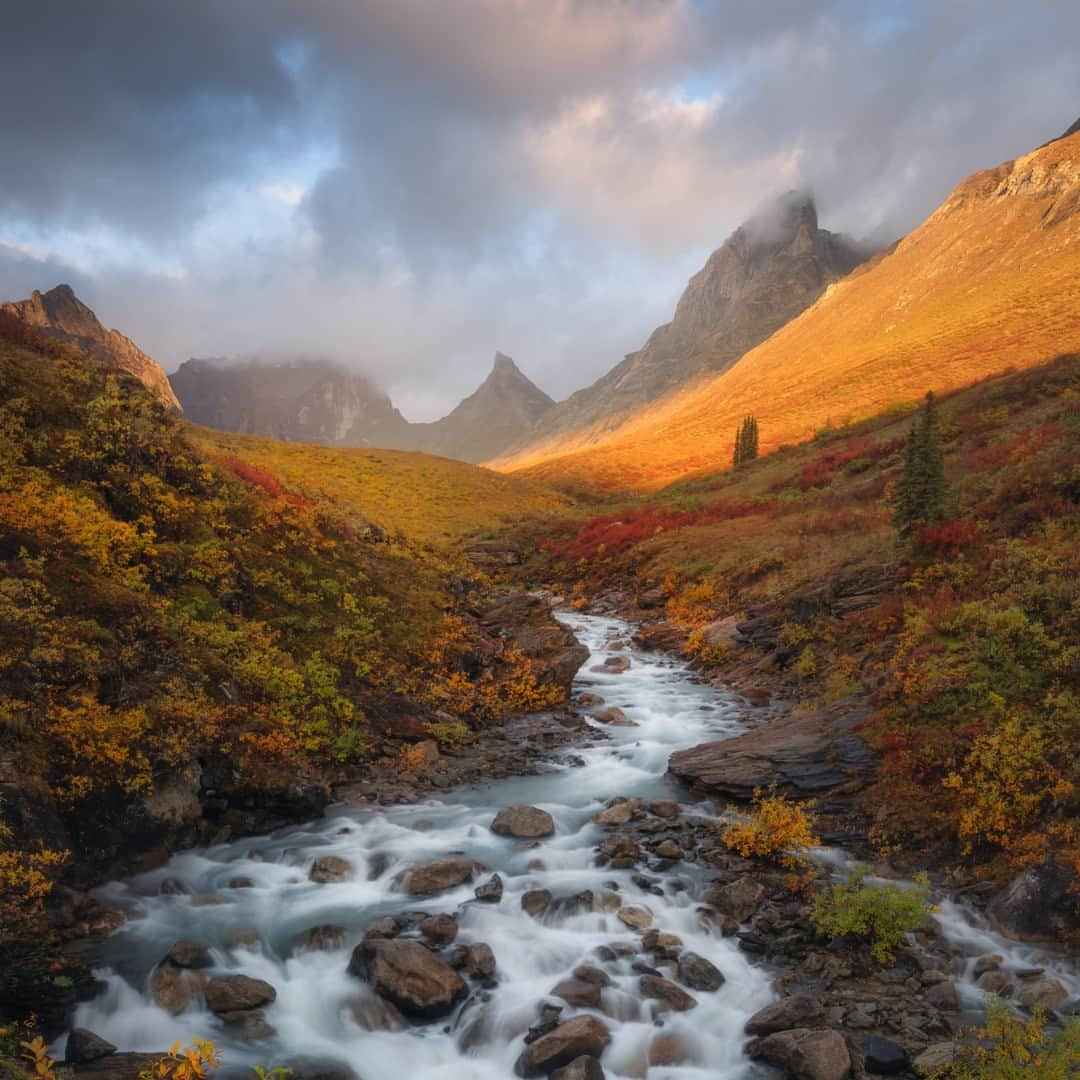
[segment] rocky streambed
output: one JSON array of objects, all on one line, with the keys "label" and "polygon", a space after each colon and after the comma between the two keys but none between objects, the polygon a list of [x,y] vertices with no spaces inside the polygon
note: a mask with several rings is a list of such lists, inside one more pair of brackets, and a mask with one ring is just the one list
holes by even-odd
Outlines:
[{"label": "rocky streambed", "polygon": [[[1080,981],[1060,957],[998,938],[965,907],[949,901],[883,972],[851,942],[828,943],[814,935],[805,901],[784,875],[733,856],[720,841],[715,806],[692,801],[667,771],[672,752],[742,734],[748,710],[738,698],[698,683],[682,662],[629,647],[629,626],[612,618],[569,617],[592,656],[578,678],[579,704],[594,720],[598,737],[538,774],[452,792],[415,805],[380,808],[341,807],[313,825],[178,855],[164,867],[103,889],[100,899],[128,911],[128,922],[106,941],[97,960],[105,992],[76,1010],[73,1033],[56,1044],[81,1074],[121,1080],[138,1075],[149,1054],[199,1035],[219,1044],[226,1073],[257,1064],[289,1066],[298,1077],[463,1080],[551,1075],[561,1080],[739,1078],[771,1065],[810,1080],[909,1073],[949,1054],[954,1032],[976,1015],[982,991],[1005,992],[1022,1004],[1067,1010],[1080,990]],[[845,853],[832,849],[819,855],[836,873],[845,872]]]}]

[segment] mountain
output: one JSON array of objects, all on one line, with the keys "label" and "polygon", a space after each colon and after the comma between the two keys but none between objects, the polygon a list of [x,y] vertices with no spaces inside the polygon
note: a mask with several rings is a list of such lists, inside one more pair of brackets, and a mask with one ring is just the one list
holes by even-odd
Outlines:
[{"label": "mountain", "polygon": [[348,373],[332,361],[316,358],[294,358],[282,361],[253,360],[229,363],[215,358],[194,358],[182,364],[170,378],[174,391],[183,403],[187,417],[193,422],[217,429],[246,434],[256,434],[292,441],[316,442],[331,445],[370,445],[401,446],[409,426],[387,396],[362,375]]},{"label": "mountain", "polygon": [[814,200],[806,193],[790,192],[775,200],[737,229],[689,281],[671,321],[654,330],[645,344],[591,386],[576,393],[549,412],[535,427],[525,445],[514,452],[528,455],[553,438],[559,447],[588,444],[620,424],[632,411],[667,394],[703,373],[722,373],[748,351],[817,300],[830,283],[851,272],[867,255],[850,242],[819,227]]},{"label": "mountain", "polygon": [[29,299],[0,304],[0,311],[10,314],[42,333],[77,345],[95,360],[131,374],[149,388],[167,407],[180,411],[181,406],[161,366],[119,331],[106,329],[100,322],[93,311],[79,300],[70,285],[61,284],[45,293],[35,290]]},{"label": "mountain", "polygon": [[736,424],[748,412],[758,417],[762,451],[810,437],[816,430],[921,397],[929,389],[945,392],[1012,367],[1024,369],[1080,347],[1080,130],[1025,155],[965,179],[922,225],[884,254],[828,288],[814,304],[719,375],[687,387],[639,411],[588,447],[572,437],[531,448],[498,464],[559,480],[624,489],[653,489],[695,470],[729,466]]},{"label": "mountain", "polygon": [[220,430],[343,447],[376,446],[389,449],[419,450],[474,463],[502,452],[520,439],[555,403],[525,376],[510,357],[497,352],[493,369],[482,385],[447,416],[432,423],[409,423],[393,405],[389,397],[364,376],[352,373],[326,359],[296,358],[285,361],[252,360],[241,364],[214,359],[193,359],[184,363],[170,380],[191,421]]},{"label": "mountain", "polygon": [[427,425],[413,425],[426,452],[471,462],[479,462],[498,454],[521,439],[524,433],[532,430],[538,421],[555,407],[555,402],[524,375],[510,357],[497,351],[491,373],[476,391],[464,400],[446,417]]}]

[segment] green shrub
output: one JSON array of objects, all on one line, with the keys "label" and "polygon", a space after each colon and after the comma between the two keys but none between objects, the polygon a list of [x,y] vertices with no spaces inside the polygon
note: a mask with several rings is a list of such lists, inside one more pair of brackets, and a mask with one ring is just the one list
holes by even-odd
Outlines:
[{"label": "green shrub", "polygon": [[929,884],[924,874],[917,877],[914,888],[867,882],[868,868],[858,867],[845,882],[827,887],[815,898],[811,919],[818,931],[833,938],[853,934],[869,941],[873,958],[882,965],[890,963],[905,935],[919,927],[932,908],[929,902]]}]

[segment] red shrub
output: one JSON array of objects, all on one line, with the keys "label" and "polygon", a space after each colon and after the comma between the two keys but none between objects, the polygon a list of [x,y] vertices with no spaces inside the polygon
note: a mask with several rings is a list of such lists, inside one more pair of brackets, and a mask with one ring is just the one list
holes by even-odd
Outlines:
[{"label": "red shrub", "polygon": [[953,557],[961,551],[971,548],[978,542],[980,535],[979,527],[975,522],[964,520],[956,520],[922,526],[918,532],[918,542],[921,549],[932,556],[941,557]]},{"label": "red shrub", "polygon": [[64,344],[41,333],[14,315],[0,311],[0,338],[41,353],[56,356],[65,352]]},{"label": "red shrub", "polygon": [[253,486],[260,488],[269,495],[276,498],[283,496],[283,487],[280,480],[271,473],[253,464],[234,457],[229,460],[228,465],[235,475],[240,479]]}]

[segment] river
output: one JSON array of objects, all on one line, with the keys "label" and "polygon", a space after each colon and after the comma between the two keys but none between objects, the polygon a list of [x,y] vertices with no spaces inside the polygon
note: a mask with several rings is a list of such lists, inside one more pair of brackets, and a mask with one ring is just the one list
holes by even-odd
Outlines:
[{"label": "river", "polygon": [[[304,1060],[345,1064],[364,1080],[508,1080],[545,994],[583,962],[597,963],[595,950],[637,940],[609,909],[533,918],[521,910],[522,893],[548,888],[556,897],[617,891],[622,904],[646,906],[654,915],[653,927],[678,935],[687,948],[713,962],[727,978],[719,990],[695,994],[700,1004],[690,1012],[653,1015],[657,1003],[641,999],[630,955],[602,964],[612,980],[596,1013],[613,1033],[602,1060],[608,1078],[734,1080],[761,1070],[742,1054],[746,1019],[774,998],[770,975],[697,915],[706,875],[684,864],[660,880],[662,895],[642,890],[633,871],[596,867],[594,849],[606,832],[588,819],[614,796],[687,800],[665,774],[672,751],[743,731],[737,699],[698,682],[680,660],[625,649],[631,628],[614,618],[563,615],[592,653],[576,684],[624,710],[636,727],[607,727],[593,744],[570,749],[543,774],[457,791],[443,799],[400,808],[340,808],[309,826],[176,856],[158,871],[106,886],[100,899],[128,911],[128,922],[106,942],[100,959],[107,992],[79,1007],[74,1024],[91,1029],[124,1050],[155,1051],[198,1036],[216,1041],[226,1068]],[[373,991],[346,971],[349,955],[370,922],[380,916],[418,910],[458,915],[459,943],[486,942],[495,953],[497,986],[475,990],[470,1000],[446,1020],[394,1030],[366,1030],[377,1011]],[[264,1015],[277,1034],[250,1043],[231,1038],[198,997],[177,1017],[156,1008],[148,990],[152,970],[176,940],[203,942],[213,949],[210,975],[241,974],[268,981],[278,993]],[[482,861],[502,876],[505,893],[496,905],[473,900],[474,882],[426,899],[404,896],[393,882],[403,868],[459,851]],[[552,814],[556,835],[531,845],[492,833],[490,825],[500,806],[530,803]],[[953,905],[943,911],[943,927],[972,953],[1014,948],[993,934],[972,928],[968,914]],[[650,1044],[660,1031],[676,1034],[691,1056],[688,1065],[646,1067]],[[350,880],[318,885],[307,878],[313,857],[339,855],[355,868]],[[346,928],[344,942],[327,952],[295,948],[302,932],[324,923]],[[610,655],[630,655],[632,665],[621,675],[592,670]],[[187,893],[162,895],[165,880],[179,881]],[[1016,951],[1009,962],[1027,964],[1035,950]],[[250,879],[252,887],[228,887],[237,876]],[[707,807],[684,804],[684,814],[705,813]],[[251,939],[247,945],[227,944],[239,934]],[[563,1018],[582,1011],[564,1007]]]}]

